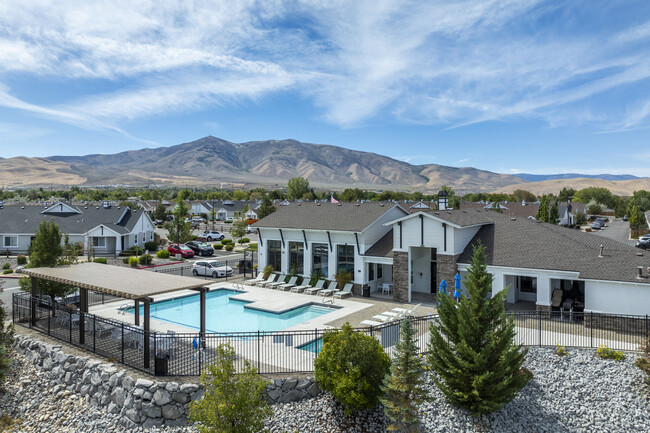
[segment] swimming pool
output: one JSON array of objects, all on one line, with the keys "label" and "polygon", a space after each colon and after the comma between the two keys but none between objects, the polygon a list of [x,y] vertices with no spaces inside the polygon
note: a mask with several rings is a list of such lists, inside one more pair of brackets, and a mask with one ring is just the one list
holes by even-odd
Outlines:
[{"label": "swimming pool", "polygon": [[[280,331],[303,322],[319,317],[336,310],[334,308],[318,305],[309,305],[278,314],[249,308],[245,308],[247,302],[230,299],[231,295],[241,294],[240,292],[226,289],[217,289],[206,294],[206,331],[215,333],[271,331]],[[196,329],[200,328],[200,305],[199,294],[152,303],[150,307],[150,317],[155,319]],[[125,311],[132,314],[136,311],[132,308]],[[140,316],[144,314],[143,307],[140,306]]]}]

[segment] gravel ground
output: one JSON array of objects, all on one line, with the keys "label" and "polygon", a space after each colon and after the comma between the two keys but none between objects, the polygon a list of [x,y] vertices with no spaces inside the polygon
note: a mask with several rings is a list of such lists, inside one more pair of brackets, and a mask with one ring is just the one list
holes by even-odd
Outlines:
[{"label": "gravel ground", "polygon": [[[568,349],[570,355],[563,357],[556,356],[551,348],[531,348],[525,365],[533,372],[534,377],[518,397],[499,411],[477,420],[467,413],[448,404],[429,379],[428,388],[434,400],[421,406],[422,431],[431,432],[650,432],[650,386],[645,384],[643,374],[634,365],[634,354],[619,362],[597,358],[594,350]],[[46,375],[27,363],[22,355],[16,354],[12,372],[0,394],[0,413],[9,415],[17,422],[11,429],[16,432],[54,431],[59,432],[99,432],[124,431],[118,416],[107,414],[101,409],[88,405],[85,399],[71,395],[62,387],[50,382]],[[299,402],[273,405],[274,413],[266,427],[272,432],[339,432],[354,433],[386,431],[385,419],[380,406],[374,410],[360,412],[348,417],[344,416],[340,407],[329,394],[324,393],[317,397]],[[196,432],[195,427],[156,429],[151,431]]]}]

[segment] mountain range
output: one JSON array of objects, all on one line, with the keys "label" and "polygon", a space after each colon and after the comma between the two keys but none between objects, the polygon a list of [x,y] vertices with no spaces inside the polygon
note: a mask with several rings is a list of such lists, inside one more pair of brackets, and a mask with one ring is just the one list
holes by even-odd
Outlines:
[{"label": "mountain range", "polygon": [[0,183],[9,187],[56,185],[108,185],[121,184],[140,185],[213,186],[223,182],[252,186],[257,185],[271,188],[285,185],[288,178],[302,176],[314,187],[340,189],[348,187],[368,188],[375,190],[401,190],[435,192],[444,184],[450,186],[459,193],[497,191],[512,185],[529,184],[526,174],[520,176],[501,174],[469,167],[458,168],[435,164],[414,165],[374,153],[358,151],[331,145],[305,143],[290,139],[235,143],[209,136],[198,140],[169,147],[150,148],[111,154],[95,154],[83,156],[55,156],[44,158],[19,157],[6,159],[0,158]]}]

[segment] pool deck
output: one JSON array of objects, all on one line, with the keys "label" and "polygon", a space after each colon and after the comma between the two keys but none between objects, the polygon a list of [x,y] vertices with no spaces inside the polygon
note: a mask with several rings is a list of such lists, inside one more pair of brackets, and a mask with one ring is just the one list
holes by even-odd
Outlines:
[{"label": "pool deck", "polygon": [[[243,292],[237,295],[231,295],[233,299],[248,302],[247,307],[275,313],[280,313],[309,305],[321,305],[335,309],[331,312],[285,329],[285,331],[300,330],[328,329],[339,327],[348,322],[354,327],[360,326],[360,322],[378,314],[396,307],[405,307],[405,304],[398,303],[385,299],[351,297],[332,300],[331,296],[325,300],[320,295],[308,295],[251,286],[243,286],[228,282],[221,282],[208,285],[209,290],[226,289]],[[122,305],[133,305],[133,301],[123,300],[119,301],[90,307],[90,313],[103,317],[124,322],[133,323],[134,315],[128,313],[123,315],[118,309]],[[151,331],[164,332],[171,330],[180,333],[196,333],[196,329],[151,318]],[[154,302],[194,295],[197,291],[185,290],[152,297]],[[422,304],[416,311],[414,315],[422,315],[436,312],[435,306]]]}]

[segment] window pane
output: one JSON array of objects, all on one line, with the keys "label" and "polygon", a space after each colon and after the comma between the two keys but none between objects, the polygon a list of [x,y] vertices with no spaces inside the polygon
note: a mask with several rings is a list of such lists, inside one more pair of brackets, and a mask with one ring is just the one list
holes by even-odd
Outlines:
[{"label": "window pane", "polygon": [[337,273],[343,270],[349,272],[354,273],[354,245],[337,245]]},{"label": "window pane", "polygon": [[325,277],[328,277],[328,254],[329,252],[327,244],[312,244],[312,273]]},{"label": "window pane", "polygon": [[304,274],[304,246],[302,242],[289,242],[290,256],[289,272],[291,273]]},{"label": "window pane", "polygon": [[268,255],[267,264],[272,266],[274,271],[281,271],[281,241],[275,240],[267,240],[268,250]]}]

